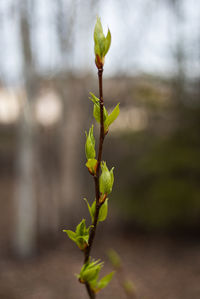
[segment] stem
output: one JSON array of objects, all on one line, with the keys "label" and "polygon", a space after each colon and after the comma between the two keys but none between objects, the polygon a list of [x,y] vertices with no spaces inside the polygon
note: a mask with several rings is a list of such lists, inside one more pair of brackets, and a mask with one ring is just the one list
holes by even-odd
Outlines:
[{"label": "stem", "polygon": [[88,283],[84,284],[86,285],[86,287],[88,294],[90,298],[91,299],[95,299],[95,294],[91,289],[89,284]]},{"label": "stem", "polygon": [[[96,202],[96,207],[93,225],[92,229],[91,229],[88,243],[88,247],[86,248],[85,253],[84,263],[88,262],[91,250],[95,236],[97,227],[99,213],[102,203],[100,203],[100,199],[99,180],[99,172],[102,156],[103,144],[105,135],[104,132],[104,128],[103,111],[104,107],[103,92],[103,84],[102,80],[103,74],[103,68],[99,68],[98,70],[99,88],[100,110],[100,130],[99,143],[98,156],[97,163],[96,174],[94,177],[95,188]],[[89,295],[91,299],[95,299],[95,294],[91,289],[89,285],[90,284],[86,284],[86,288]]]},{"label": "stem", "polygon": [[102,82],[103,68],[102,69],[98,69],[99,87],[100,107],[100,134],[99,141],[98,158],[97,163],[96,174],[94,177],[95,186],[96,202],[96,209],[93,223],[93,227],[91,230],[89,239],[88,244],[88,246],[85,251],[85,258],[84,262],[85,264],[88,260],[90,255],[90,253],[95,236],[97,225],[100,207],[101,207],[101,203],[99,201],[100,196],[99,185],[99,172],[102,154],[103,145],[104,137],[105,137],[104,130],[103,111],[104,104],[103,95],[103,86]]}]

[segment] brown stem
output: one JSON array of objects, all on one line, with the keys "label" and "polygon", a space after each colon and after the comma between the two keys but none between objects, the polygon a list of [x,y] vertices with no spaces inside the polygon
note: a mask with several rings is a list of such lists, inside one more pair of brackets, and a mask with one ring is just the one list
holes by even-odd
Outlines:
[{"label": "brown stem", "polygon": [[100,207],[101,207],[101,204],[99,200],[100,199],[99,180],[99,172],[102,154],[103,145],[104,137],[105,137],[104,130],[103,111],[104,104],[103,97],[103,86],[102,82],[103,68],[102,69],[98,69],[99,87],[100,107],[100,136],[99,141],[98,158],[97,163],[96,174],[94,177],[95,186],[96,202],[96,209],[93,223],[93,227],[91,230],[88,243],[88,246],[85,251],[85,256],[84,262],[85,264],[88,260],[90,255],[90,253],[95,236],[97,225]]},{"label": "brown stem", "polygon": [[[103,109],[104,109],[103,90],[102,75],[103,77],[103,68],[99,68],[98,70],[99,88],[100,108],[100,132],[99,143],[98,156],[97,163],[96,174],[94,177],[95,186],[96,204],[95,216],[94,217],[93,226],[90,232],[89,240],[88,242],[88,246],[85,251],[85,254],[84,263],[88,262],[91,250],[93,243],[95,237],[98,220],[99,212],[102,203],[100,203],[100,199],[99,180],[99,171],[102,157],[102,153],[104,138],[105,137],[104,130]],[[90,284],[86,284],[86,288],[91,299],[95,298],[95,294],[91,289],[89,285]]]},{"label": "brown stem", "polygon": [[91,299],[95,299],[95,294],[90,287],[91,286],[87,283],[84,285],[86,285],[86,289],[88,294],[90,298]]}]

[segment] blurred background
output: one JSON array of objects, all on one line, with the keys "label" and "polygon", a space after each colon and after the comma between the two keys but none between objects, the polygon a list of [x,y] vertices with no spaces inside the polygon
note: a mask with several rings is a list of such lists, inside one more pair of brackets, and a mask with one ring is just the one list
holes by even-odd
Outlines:
[{"label": "blurred background", "polygon": [[93,50],[93,32],[97,14],[101,19],[106,33],[108,25],[112,35],[112,44],[106,59],[104,74],[104,92],[106,104],[109,110],[120,101],[121,114],[112,126],[105,142],[103,158],[107,161],[109,168],[115,165],[115,180],[114,189],[109,201],[109,219],[98,227],[98,234],[92,255],[106,260],[105,273],[112,268],[106,253],[109,248],[114,248],[120,256],[124,265],[123,275],[134,283],[134,295],[127,294],[121,286],[120,277],[115,277],[108,288],[100,293],[99,298],[110,298],[181,299],[200,299],[200,97],[200,2],[193,0],[54,0],[0,0],[0,191],[0,299],[67,299],[88,298],[85,290],[72,275],[80,271],[82,256],[74,244],[62,233],[62,229],[74,229],[83,216],[89,221],[87,207],[82,199],[86,196],[91,203],[94,198],[93,182],[86,168],[84,150],[85,132],[94,120],[92,116],[92,105],[88,99],[90,90],[98,96],[98,82]]}]

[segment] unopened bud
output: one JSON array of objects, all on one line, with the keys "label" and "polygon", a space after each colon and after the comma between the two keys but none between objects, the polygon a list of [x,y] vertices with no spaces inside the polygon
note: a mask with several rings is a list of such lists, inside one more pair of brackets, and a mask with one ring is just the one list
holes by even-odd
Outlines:
[{"label": "unopened bud", "polygon": [[98,69],[101,69],[103,67],[104,63],[104,59],[110,47],[111,41],[111,34],[109,28],[106,37],[104,36],[102,25],[99,17],[97,17],[97,19],[94,31],[94,43],[95,61],[96,65]]},{"label": "unopened bud", "polygon": [[88,136],[86,131],[86,136],[85,151],[87,159],[94,159],[96,155],[95,146],[95,139],[93,135],[93,124],[89,131]]},{"label": "unopened bud", "polygon": [[97,164],[97,160],[95,159],[88,159],[87,163],[85,164],[88,169],[88,171],[91,173],[89,174],[95,175],[96,174]]},{"label": "unopened bud", "polygon": [[101,168],[102,172],[100,178],[100,190],[101,194],[108,194],[112,192],[112,190],[114,179],[113,171],[114,167],[109,171],[106,165],[106,162],[102,162],[101,164]]}]

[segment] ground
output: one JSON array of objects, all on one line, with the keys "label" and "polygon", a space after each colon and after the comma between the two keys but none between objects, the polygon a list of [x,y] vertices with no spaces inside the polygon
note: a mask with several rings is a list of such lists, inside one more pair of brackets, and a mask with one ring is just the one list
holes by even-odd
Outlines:
[{"label": "ground", "polygon": [[[111,235],[108,233],[104,238],[102,237],[97,241],[93,250],[93,256],[105,260],[104,274],[108,273],[112,268],[106,256],[106,251],[111,247],[115,249],[120,255],[124,265],[124,272],[128,278],[134,282],[136,295],[136,299],[200,299],[200,242],[190,240],[186,239],[182,240],[172,239],[168,237],[151,237],[143,235],[125,234],[120,233]],[[72,242],[66,238],[60,239],[54,247],[42,244],[38,255],[31,259],[20,261],[12,257],[9,253],[5,252],[1,254],[0,267],[0,299],[88,299],[84,286],[79,283],[73,273],[78,273],[82,262],[82,255]],[[118,277],[116,274],[109,286],[98,294],[97,298],[101,299],[116,298],[123,299],[127,298],[119,284]]]}]

